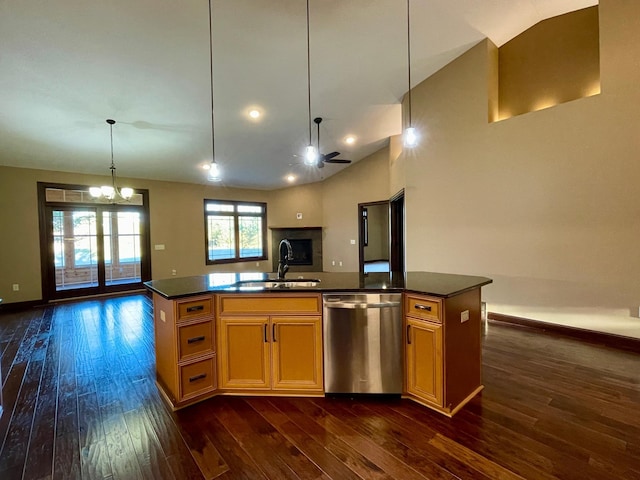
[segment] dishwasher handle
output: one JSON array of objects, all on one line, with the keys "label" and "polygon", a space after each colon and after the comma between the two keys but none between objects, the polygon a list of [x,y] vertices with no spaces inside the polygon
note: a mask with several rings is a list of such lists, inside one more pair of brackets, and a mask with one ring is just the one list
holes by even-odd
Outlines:
[{"label": "dishwasher handle", "polygon": [[375,303],[359,302],[337,301],[333,301],[329,302],[325,302],[324,306],[328,308],[345,309],[361,309],[382,308],[395,307],[400,305],[400,302],[385,302]]}]

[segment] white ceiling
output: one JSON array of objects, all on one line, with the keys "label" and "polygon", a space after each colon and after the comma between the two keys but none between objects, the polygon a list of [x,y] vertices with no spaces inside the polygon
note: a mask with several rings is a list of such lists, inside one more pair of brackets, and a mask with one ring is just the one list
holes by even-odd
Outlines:
[{"label": "white ceiling", "polygon": [[[201,165],[211,160],[211,129],[208,0],[66,0],[46,1],[1,0],[0,5],[0,165],[109,175],[110,156],[108,118],[114,118],[114,156],[119,176],[197,183],[207,183]],[[223,185],[270,189],[286,186],[285,175],[293,172],[301,183],[316,181],[340,171],[344,165],[328,165],[322,169],[304,166],[300,155],[308,141],[306,20],[305,0],[213,0],[213,44],[216,159],[223,169]],[[310,0],[311,115],[323,117],[320,151],[342,151],[341,157],[357,161],[384,146],[389,136],[401,133],[400,100],[407,90],[406,2],[402,0]],[[498,46],[545,18],[597,4],[597,0],[411,0],[411,69],[413,86],[487,36]],[[251,121],[246,114],[251,106],[265,112],[260,121]],[[358,138],[356,146],[346,146],[342,140],[350,133]]]}]

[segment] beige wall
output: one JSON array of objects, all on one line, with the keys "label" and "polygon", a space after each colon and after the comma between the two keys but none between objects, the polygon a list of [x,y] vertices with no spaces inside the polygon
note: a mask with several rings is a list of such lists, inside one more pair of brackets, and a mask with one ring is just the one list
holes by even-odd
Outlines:
[{"label": "beige wall", "polygon": [[[325,226],[324,212],[325,187],[322,182],[273,191],[224,188],[213,185],[202,185],[120,178],[119,183],[149,190],[152,279],[169,278],[175,269],[177,276],[199,275],[214,271],[271,271],[271,260],[209,266],[205,265],[203,199],[222,199],[267,202],[267,223],[271,227]],[[0,223],[3,227],[0,243],[0,297],[6,303],[40,300],[42,298],[37,193],[37,182],[89,185],[104,183],[105,177],[41,170],[34,170],[0,166]],[[347,252],[342,247],[351,238],[357,239],[357,203],[388,198],[387,175],[387,148],[341,172],[327,187],[333,206],[326,210],[331,213],[334,209],[339,212],[325,225],[334,234],[324,246],[324,255],[343,260],[343,270],[358,270],[358,254],[357,245],[350,246]],[[154,250],[156,244],[164,244],[165,250]],[[18,292],[11,291],[14,283],[21,285]],[[302,213],[302,220],[297,220],[297,213]],[[267,244],[267,252],[271,252],[271,247]],[[342,212],[350,212],[344,218]],[[268,232],[269,244],[272,235]]]},{"label": "beige wall", "polygon": [[499,96],[500,118],[506,118],[528,112],[539,110],[546,107],[600,93],[599,42],[598,6],[593,6],[540,22],[500,47],[499,52]]},{"label": "beige wall", "polygon": [[[121,178],[119,183],[149,190],[151,237],[152,278],[159,279],[171,276],[171,271],[175,268],[177,276],[197,275],[216,270],[247,270],[270,271],[270,261],[244,263],[214,267],[205,265],[203,202],[205,198],[269,202],[272,193],[263,191],[223,188],[207,185],[200,185]],[[43,182],[88,185],[105,183],[104,177],[50,171],[0,167],[0,223],[3,229],[0,241],[0,296],[8,303],[42,299],[37,198],[37,182]],[[165,250],[154,250],[154,244],[165,244]],[[12,292],[12,286],[15,282],[21,286],[19,292]]]},{"label": "beige wall", "polygon": [[324,228],[323,233],[323,262],[325,271],[348,271],[357,272],[359,268],[358,237],[358,204],[389,199],[389,148],[383,148],[366,159],[358,162],[324,181],[322,187]]},{"label": "beige wall", "polygon": [[625,0],[601,0],[600,9],[601,94],[493,123],[487,122],[487,106],[493,103],[486,93],[496,90],[486,82],[496,76],[495,46],[485,40],[419,85],[413,92],[414,125],[429,138],[412,152],[404,152],[407,212],[407,269],[487,275],[496,282],[483,290],[490,311],[596,329],[640,337],[640,320],[631,316],[640,307],[640,257],[637,248],[640,231],[640,134],[640,88],[640,2]]},{"label": "beige wall", "polygon": [[[322,183],[314,183],[305,185],[292,187],[278,190],[272,192],[271,201],[268,207],[268,218],[269,226],[274,227],[318,227],[323,225],[322,194]],[[302,219],[297,218],[298,213],[302,214]]]}]

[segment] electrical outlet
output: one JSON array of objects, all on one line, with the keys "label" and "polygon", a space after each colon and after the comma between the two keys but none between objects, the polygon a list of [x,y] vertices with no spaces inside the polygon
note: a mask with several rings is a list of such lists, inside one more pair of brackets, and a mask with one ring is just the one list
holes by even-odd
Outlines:
[{"label": "electrical outlet", "polygon": [[13,291],[15,292],[19,291],[20,287],[19,288],[19,284],[15,283],[17,284],[13,284],[12,287]]},{"label": "electrical outlet", "polygon": [[461,323],[463,323],[469,320],[469,310],[466,310],[461,312]]},{"label": "electrical outlet", "polygon": [[296,218],[299,220],[301,220],[303,218],[303,214],[301,212],[297,212],[296,214]]},{"label": "electrical outlet", "polygon": [[176,269],[172,269],[171,271],[171,275],[174,276],[176,276],[177,272]]},{"label": "electrical outlet", "polygon": [[339,266],[342,267],[343,266],[343,262],[341,261],[339,261]]},{"label": "electrical outlet", "polygon": [[356,244],[356,240],[355,239],[351,239],[350,242],[351,245],[355,245]]},{"label": "electrical outlet", "polygon": [[163,244],[155,244],[154,247],[155,250],[165,250],[165,245]]},{"label": "electrical outlet", "polygon": [[335,266],[336,264],[335,260],[332,260],[331,264],[332,262],[332,266]]}]

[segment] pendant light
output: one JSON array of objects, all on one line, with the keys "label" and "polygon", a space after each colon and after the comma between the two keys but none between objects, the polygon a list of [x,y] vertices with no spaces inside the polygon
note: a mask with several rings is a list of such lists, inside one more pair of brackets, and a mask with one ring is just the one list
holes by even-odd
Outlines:
[{"label": "pendant light", "polygon": [[411,107],[412,109],[411,86],[411,52],[410,45],[411,41],[410,34],[410,0],[407,0],[407,48],[408,82],[408,118],[407,127],[404,133],[404,146],[410,148],[415,147],[418,142],[418,138],[416,130],[413,126],[412,122]]},{"label": "pendant light", "polygon": [[120,199],[127,201],[133,196],[134,190],[128,187],[124,187],[118,190],[116,183],[116,168],[114,163],[113,144],[113,126],[117,121],[108,118],[105,123],[109,124],[110,130],[111,163],[110,169],[111,171],[112,184],[99,187],[90,187],[89,191],[91,196],[95,198],[103,198],[111,201],[114,203]]},{"label": "pendant light", "polygon": [[212,39],[212,0],[209,0],[209,49],[210,71],[211,107],[211,148],[212,158],[208,170],[208,180],[216,182],[221,180],[221,170],[215,159],[215,144],[214,123],[215,125],[214,116],[214,95],[213,72],[213,62]]},{"label": "pendant light", "polygon": [[307,37],[307,76],[308,98],[308,116],[309,138],[309,142],[305,150],[304,160],[307,165],[316,165],[318,158],[318,149],[313,145],[312,141],[311,96],[310,65],[310,13],[309,0],[306,0],[306,15]]}]

